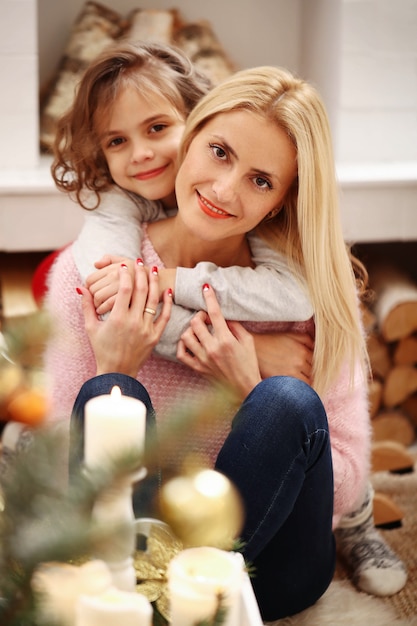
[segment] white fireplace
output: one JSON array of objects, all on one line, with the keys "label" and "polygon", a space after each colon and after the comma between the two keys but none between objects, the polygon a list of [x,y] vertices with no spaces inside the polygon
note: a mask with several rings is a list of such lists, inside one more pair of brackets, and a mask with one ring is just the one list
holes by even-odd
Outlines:
[{"label": "white fireplace", "polygon": [[[342,216],[347,239],[356,241],[417,240],[417,9],[417,0],[236,0],[176,0],[119,0],[116,7],[108,0],[101,0],[104,4],[123,14],[134,8],[178,9],[187,21],[208,19],[229,55],[239,67],[267,64],[284,65],[316,83],[326,102],[332,123],[342,196]],[[0,0],[0,83],[2,89],[0,107],[0,251],[47,250],[66,244],[75,237],[82,223],[82,211],[54,188],[49,172],[49,160],[39,154],[39,88],[52,74],[64,49],[71,26],[85,0]]]}]

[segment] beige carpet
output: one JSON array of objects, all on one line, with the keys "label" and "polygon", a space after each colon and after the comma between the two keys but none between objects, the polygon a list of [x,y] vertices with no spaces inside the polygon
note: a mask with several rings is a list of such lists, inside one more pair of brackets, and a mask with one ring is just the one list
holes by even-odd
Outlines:
[{"label": "beige carpet", "polygon": [[402,509],[405,514],[400,528],[381,531],[387,541],[406,564],[408,571],[408,582],[403,590],[390,598],[377,598],[356,590],[349,581],[348,574],[342,564],[338,564],[335,579],[324,596],[311,608],[293,617],[274,622],[274,626],[417,626],[417,462],[413,472],[404,475],[379,472],[373,475],[372,480],[375,489],[390,496]]}]

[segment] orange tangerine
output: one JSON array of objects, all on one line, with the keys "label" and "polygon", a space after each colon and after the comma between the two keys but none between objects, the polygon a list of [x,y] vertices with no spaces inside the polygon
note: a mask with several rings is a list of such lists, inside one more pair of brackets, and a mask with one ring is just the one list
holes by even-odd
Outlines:
[{"label": "orange tangerine", "polygon": [[48,406],[46,394],[38,389],[31,388],[17,392],[13,399],[8,404],[7,409],[8,419],[24,423],[31,426],[37,426],[43,423],[46,417]]}]

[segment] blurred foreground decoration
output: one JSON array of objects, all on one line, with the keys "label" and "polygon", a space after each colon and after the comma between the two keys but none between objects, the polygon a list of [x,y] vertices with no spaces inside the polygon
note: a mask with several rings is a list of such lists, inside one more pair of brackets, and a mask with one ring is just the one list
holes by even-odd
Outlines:
[{"label": "blurred foreground decoration", "polygon": [[[71,432],[71,447],[68,424],[44,422],[47,409],[47,395],[40,365],[42,352],[50,330],[48,321],[42,312],[13,320],[0,336],[0,415],[3,423],[21,423],[19,444],[9,457],[1,450],[0,477],[0,621],[3,626],[62,626],[62,619],[51,623],[51,615],[45,612],[38,583],[40,570],[92,563],[105,546],[114,541],[123,529],[100,526],[93,522],[91,514],[95,503],[109,488],[143,464],[153,472],[156,468],[155,445],[159,452],[159,469],[165,470],[164,458],[171,458],[170,449],[181,450],[184,435],[216,421],[225,399],[225,390],[216,390],[209,403],[205,397],[198,406],[174,407],[172,419],[166,419],[166,427],[159,429],[157,442],[151,442],[146,458],[139,459],[127,454],[112,463],[87,474],[80,462],[80,433]],[[148,536],[145,549],[138,548],[135,554],[135,566],[138,592],[149,598],[154,607],[154,625],[162,626],[168,623],[169,603],[167,592],[167,570],[170,560],[187,545],[209,545],[229,550],[238,549],[238,544],[232,544],[233,534],[237,537],[243,523],[243,510],[238,494],[225,477],[188,458],[184,453],[184,466],[168,467],[167,492],[160,507],[155,501],[155,515],[166,514],[166,521],[172,521],[181,537],[160,530],[167,526],[156,520]],[[219,626],[224,623],[224,608],[220,602],[215,615],[204,621],[204,626]],[[168,491],[178,493],[179,483],[182,500],[181,514],[176,508]],[[68,481],[68,469],[74,468]]]},{"label": "blurred foreground decoration", "polygon": [[42,354],[50,329],[47,317],[42,311],[28,315],[9,319],[0,335],[0,422],[14,421],[21,422],[30,426],[37,426],[43,423],[48,410],[47,396],[41,366]]}]

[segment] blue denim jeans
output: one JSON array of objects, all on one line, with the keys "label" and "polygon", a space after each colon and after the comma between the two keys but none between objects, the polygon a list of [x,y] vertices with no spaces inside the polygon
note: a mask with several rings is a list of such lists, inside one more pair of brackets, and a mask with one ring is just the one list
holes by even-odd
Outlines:
[{"label": "blue denim jeans", "polygon": [[[241,536],[245,560],[255,567],[251,580],[264,621],[277,619],[297,613],[312,605],[326,590],[334,574],[335,560],[335,547],[332,529],[333,497],[333,475],[329,431],[325,410],[318,396],[308,385],[297,379],[288,377],[271,377],[259,383],[242,404],[232,423],[232,428],[217,458],[216,468],[230,478],[242,496],[246,512],[245,524]],[[127,376],[108,374],[85,382],[74,405],[74,418],[82,421],[85,402],[93,396],[109,392],[114,384],[120,385],[123,393],[141,399],[148,408],[149,428],[154,428],[155,417],[147,391],[141,384]]]},{"label": "blue denim jeans", "polygon": [[297,613],[311,605],[324,593],[332,579],[335,565],[335,547],[332,529],[333,499],[333,474],[329,433],[327,419],[323,405],[312,388],[298,379],[287,377],[274,377],[263,380],[246,398],[233,421],[232,429],[218,456],[216,468],[228,476],[239,490],[246,507],[246,519],[241,539],[245,542],[244,556],[255,568],[252,583],[264,621],[273,620]]}]

